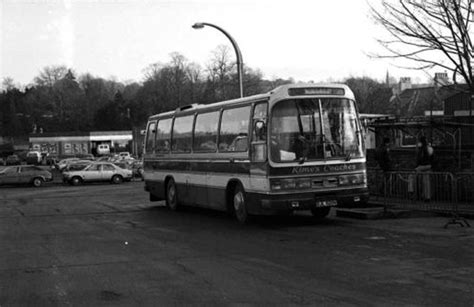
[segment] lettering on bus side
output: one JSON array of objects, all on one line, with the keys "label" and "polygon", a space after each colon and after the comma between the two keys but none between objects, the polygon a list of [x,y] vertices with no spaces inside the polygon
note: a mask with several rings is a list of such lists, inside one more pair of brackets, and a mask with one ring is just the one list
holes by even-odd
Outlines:
[{"label": "lettering on bus side", "polygon": [[299,166],[300,167],[294,167],[291,172],[293,174],[307,174],[318,173],[337,172],[354,171],[358,169],[357,164],[338,164],[334,165],[314,166],[303,167]]}]

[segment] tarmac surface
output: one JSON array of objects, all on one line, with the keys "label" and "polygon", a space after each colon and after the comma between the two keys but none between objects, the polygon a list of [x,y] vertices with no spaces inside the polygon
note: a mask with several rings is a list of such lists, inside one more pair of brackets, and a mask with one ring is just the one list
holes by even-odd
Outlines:
[{"label": "tarmac surface", "polygon": [[48,184],[41,188],[23,187],[0,187],[0,239],[2,250],[0,254],[0,306],[96,306],[255,305],[394,306],[474,306],[474,228],[454,225],[444,229],[447,217],[431,217],[364,220],[336,216],[335,209],[327,219],[316,220],[304,213],[288,217],[262,217],[254,219],[249,225],[240,225],[224,213],[192,208],[179,212],[171,212],[160,202],[149,202],[141,180],[120,185],[94,184],[75,187],[57,184]]}]

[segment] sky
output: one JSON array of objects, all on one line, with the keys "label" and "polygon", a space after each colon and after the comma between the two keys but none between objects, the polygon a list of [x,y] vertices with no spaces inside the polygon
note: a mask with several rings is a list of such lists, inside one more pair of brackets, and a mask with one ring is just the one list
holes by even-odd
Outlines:
[{"label": "sky", "polygon": [[368,0],[147,0],[0,0],[0,78],[11,77],[17,83],[24,85],[30,84],[44,67],[54,65],[66,65],[79,74],[88,73],[98,77],[109,78],[124,82],[144,80],[144,68],[153,63],[168,63],[172,52],[177,52],[185,56],[188,61],[198,63],[204,68],[218,45],[228,45],[234,58],[232,44],[222,33],[210,26],[197,30],[190,27],[197,22],[205,22],[217,25],[227,31],[237,43],[241,51],[244,64],[253,69],[259,69],[267,79],[284,78],[293,78],[297,81],[337,81],[352,76],[357,77],[366,76],[382,81],[388,72],[395,77],[411,76],[413,81],[425,81],[428,75],[398,68],[396,62],[371,58],[368,54],[381,52],[381,48],[375,40],[385,32],[370,19]]}]

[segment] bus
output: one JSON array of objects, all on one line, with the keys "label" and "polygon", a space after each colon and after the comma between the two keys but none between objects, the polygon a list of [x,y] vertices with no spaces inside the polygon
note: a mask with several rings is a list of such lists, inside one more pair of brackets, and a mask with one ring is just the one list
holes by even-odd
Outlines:
[{"label": "bus", "polygon": [[196,104],[180,107],[175,110],[150,116],[147,123],[143,155],[145,189],[149,194],[150,201],[165,200],[170,210],[176,210],[183,205],[210,208],[229,212],[241,223],[246,223],[251,215],[289,214],[304,209],[317,218],[325,218],[333,206],[352,206],[364,203],[368,198],[365,151],[361,125],[353,92],[344,84],[293,84],[281,86],[267,93],[209,104]]}]

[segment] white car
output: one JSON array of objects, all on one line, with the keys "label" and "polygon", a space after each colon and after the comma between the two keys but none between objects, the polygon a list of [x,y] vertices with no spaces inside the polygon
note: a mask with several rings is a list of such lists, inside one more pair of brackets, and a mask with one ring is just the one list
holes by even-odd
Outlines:
[{"label": "white car", "polygon": [[129,159],[131,158],[131,154],[128,152],[120,152],[119,154],[119,158],[122,159]]},{"label": "white car", "polygon": [[121,183],[124,181],[131,181],[133,174],[132,170],[120,168],[112,163],[108,162],[93,162],[81,170],[67,171],[63,172],[63,182],[69,183],[73,185],[79,185],[85,182],[93,182],[106,181],[117,184]]},{"label": "white car", "polygon": [[106,155],[110,154],[110,146],[107,144],[99,144],[97,148],[97,155]]}]

